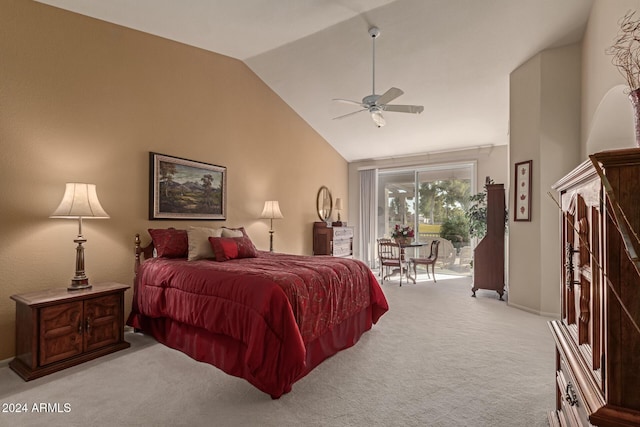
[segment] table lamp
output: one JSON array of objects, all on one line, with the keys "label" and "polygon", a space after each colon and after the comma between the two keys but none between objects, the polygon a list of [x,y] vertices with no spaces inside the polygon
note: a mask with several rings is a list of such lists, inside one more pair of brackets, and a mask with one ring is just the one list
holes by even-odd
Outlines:
[{"label": "table lamp", "polygon": [[335,226],[342,226],[341,215],[340,213],[343,208],[342,207],[342,202],[341,198],[336,198],[334,207],[337,213],[337,221],[332,224]]},{"label": "table lamp", "polygon": [[274,234],[273,225],[273,219],[282,219],[283,216],[280,210],[278,201],[266,201],[260,218],[270,219],[270,231],[269,229],[270,237],[270,252],[273,252],[273,232]]},{"label": "table lamp", "polygon": [[96,187],[94,184],[76,183],[66,183],[66,188],[61,203],[57,208],[50,216],[50,218],[78,219],[79,229],[78,235],[74,241],[77,245],[76,250],[76,269],[75,274],[68,289],[75,290],[91,288],[91,285],[85,273],[84,260],[84,249],[83,245],[86,241],[82,233],[82,219],[105,219],[110,217],[101,206],[96,193]]}]

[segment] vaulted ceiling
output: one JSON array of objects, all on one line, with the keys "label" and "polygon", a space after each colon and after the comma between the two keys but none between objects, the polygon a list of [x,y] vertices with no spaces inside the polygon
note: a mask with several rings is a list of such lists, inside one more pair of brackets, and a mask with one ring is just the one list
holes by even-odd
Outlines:
[{"label": "vaulted ceiling", "polygon": [[[509,74],[526,60],[543,50],[578,42],[581,38],[594,0],[163,0],[38,0],[44,3],[233,57],[243,61],[348,161],[401,156],[508,143],[509,113]],[[335,102],[332,98],[344,98],[359,101],[372,93],[372,39],[367,32],[372,25],[378,27],[382,34],[376,39],[375,94],[381,94],[392,86],[406,92],[391,103],[424,105],[424,112],[419,115],[385,112],[386,126],[377,128],[366,110],[338,121],[332,118],[358,110],[358,106]]]}]

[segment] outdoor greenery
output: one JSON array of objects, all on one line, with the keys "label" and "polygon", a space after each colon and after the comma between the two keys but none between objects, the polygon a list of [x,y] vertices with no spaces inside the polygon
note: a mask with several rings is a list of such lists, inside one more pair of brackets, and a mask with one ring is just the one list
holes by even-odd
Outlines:
[{"label": "outdoor greenery", "polygon": [[[469,243],[468,225],[465,213],[469,205],[470,195],[470,182],[465,180],[449,179],[451,180],[439,180],[421,183],[419,190],[418,205],[415,210],[419,220],[418,232],[436,234],[453,242],[454,246],[458,248]],[[409,214],[409,203],[411,199],[403,199],[399,197],[389,199],[389,219],[391,224],[396,223],[413,224],[415,219],[413,214]]]},{"label": "outdoor greenery", "polygon": [[427,220],[428,223],[433,224],[443,223],[457,212],[463,213],[466,209],[470,195],[470,182],[465,180],[457,180],[440,180],[422,183],[419,188],[419,201],[418,211],[421,217]]},{"label": "outdoor greenery", "polygon": [[[487,231],[487,190],[485,185],[485,190],[470,197],[470,204],[465,214],[468,222],[469,232],[470,237],[474,237],[481,239],[484,237]],[[508,221],[508,210],[505,210],[505,232],[507,231]],[[494,184],[493,180],[489,179],[488,184]]]},{"label": "outdoor greenery", "polygon": [[442,223],[440,231],[440,236],[452,242],[454,247],[457,249],[468,244],[469,240],[468,226],[468,222],[463,212],[456,210]]},{"label": "outdoor greenery", "polygon": [[482,239],[486,233],[487,229],[487,204],[486,202],[487,194],[486,190],[470,197],[470,204],[465,214],[468,226],[468,233],[470,237],[475,237],[479,239]]}]

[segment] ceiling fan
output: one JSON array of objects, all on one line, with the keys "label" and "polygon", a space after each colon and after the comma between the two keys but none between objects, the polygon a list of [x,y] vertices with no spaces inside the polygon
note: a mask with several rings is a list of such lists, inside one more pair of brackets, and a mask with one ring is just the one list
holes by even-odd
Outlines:
[{"label": "ceiling fan", "polygon": [[408,113],[419,114],[424,110],[424,106],[414,105],[407,105],[387,104],[402,95],[404,92],[398,88],[392,87],[380,96],[375,93],[375,39],[380,36],[380,30],[376,27],[371,27],[368,32],[372,39],[373,49],[373,63],[372,94],[364,97],[361,102],[344,99],[332,99],[335,101],[343,102],[360,106],[361,109],[347,114],[336,117],[334,119],[341,119],[364,111],[368,111],[377,127],[385,126],[386,122],[382,114],[383,111]]}]

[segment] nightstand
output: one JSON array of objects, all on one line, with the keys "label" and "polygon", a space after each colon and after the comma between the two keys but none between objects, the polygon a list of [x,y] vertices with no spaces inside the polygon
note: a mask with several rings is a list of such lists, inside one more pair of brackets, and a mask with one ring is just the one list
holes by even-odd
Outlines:
[{"label": "nightstand", "polygon": [[324,222],[314,222],[313,233],[313,255],[329,255],[337,257],[352,257],[353,253],[352,247],[353,245],[353,227],[343,226],[329,226]]},{"label": "nightstand", "polygon": [[33,292],[10,296],[16,303],[16,356],[8,365],[25,380],[28,381],[131,346],[124,339],[124,293],[129,286],[116,283],[93,284],[91,289],[69,291],[65,288]]}]

